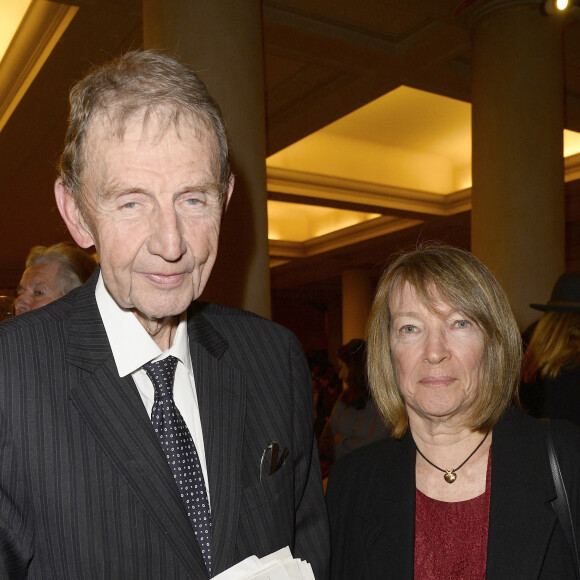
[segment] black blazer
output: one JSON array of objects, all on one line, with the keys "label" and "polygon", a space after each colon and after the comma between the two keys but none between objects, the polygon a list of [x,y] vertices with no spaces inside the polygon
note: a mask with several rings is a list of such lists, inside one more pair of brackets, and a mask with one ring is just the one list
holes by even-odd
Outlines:
[{"label": "black blazer", "polygon": [[[408,433],[402,440],[387,439],[352,453],[337,464],[330,475],[326,496],[331,528],[331,579],[391,579],[404,580],[413,578],[415,507],[415,448],[411,437]],[[490,514],[486,579],[490,580],[575,579],[572,555],[550,503],[556,496],[548,461],[546,441],[546,425],[525,415],[519,410],[509,411],[493,430]],[[569,494],[576,524],[580,521],[580,429],[569,422],[552,421],[552,434]]]},{"label": "black blazer", "polygon": [[[83,287],[41,309],[0,323],[0,578],[62,579],[194,579],[207,577],[202,557],[170,470],[132,378],[119,379],[94,294],[97,274]],[[312,394],[309,373],[300,344],[288,330],[252,314],[215,305],[193,305],[189,313],[188,331],[206,450],[213,519],[214,575],[252,554],[263,555],[288,545],[296,556],[310,561],[319,579],[328,576],[328,526],[312,429]],[[276,474],[259,479],[261,453],[272,440],[290,451],[286,461]]]},{"label": "black blazer", "polygon": [[534,383],[521,383],[519,392],[522,405],[530,415],[540,418],[565,419],[573,422],[580,426],[580,366],[573,366],[565,363],[556,377],[540,379],[539,375]]}]

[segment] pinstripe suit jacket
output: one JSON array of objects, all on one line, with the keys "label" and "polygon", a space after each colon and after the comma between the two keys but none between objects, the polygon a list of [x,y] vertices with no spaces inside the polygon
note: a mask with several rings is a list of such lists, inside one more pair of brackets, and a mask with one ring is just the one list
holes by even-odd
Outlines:
[{"label": "pinstripe suit jacket", "polygon": [[[201,554],[174,481],[132,378],[119,378],[94,296],[96,275],[83,287],[41,309],[0,324],[0,578],[59,579],[194,579],[207,577]],[[264,555],[289,544],[295,555],[312,563],[317,578],[326,578],[329,547],[327,524],[317,455],[313,445],[311,382],[301,347],[292,333],[253,314],[214,305],[191,305],[188,330],[206,451],[213,516],[214,574],[253,554]],[[280,470],[259,480],[259,470],[263,449],[273,440],[291,452]]]}]

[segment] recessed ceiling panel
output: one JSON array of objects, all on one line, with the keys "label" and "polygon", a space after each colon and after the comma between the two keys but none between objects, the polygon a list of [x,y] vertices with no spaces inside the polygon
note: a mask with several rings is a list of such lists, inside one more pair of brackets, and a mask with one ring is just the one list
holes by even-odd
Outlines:
[{"label": "recessed ceiling panel", "polygon": [[32,0],[0,0],[0,62],[3,57]]},{"label": "recessed ceiling panel", "polygon": [[380,214],[350,211],[318,206],[280,202],[268,200],[268,221],[269,227],[268,238],[272,240],[281,240],[293,242],[302,242],[379,217]]}]

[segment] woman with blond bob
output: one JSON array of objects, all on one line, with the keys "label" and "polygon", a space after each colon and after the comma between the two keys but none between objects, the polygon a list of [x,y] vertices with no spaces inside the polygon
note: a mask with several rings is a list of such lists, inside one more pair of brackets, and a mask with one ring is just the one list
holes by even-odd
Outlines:
[{"label": "woman with blond bob", "polygon": [[522,383],[520,389],[520,394],[523,406],[531,415],[543,418],[567,419],[580,425],[580,271],[564,273],[555,284],[550,301],[546,304],[530,304],[531,307],[544,312],[535,326],[522,363]]},{"label": "woman with blond bob", "polygon": [[[398,256],[385,271],[378,285],[368,325],[368,371],[371,393],[392,437],[351,453],[336,464],[330,476],[327,493],[332,543],[331,579],[534,579],[575,578],[576,553],[550,503],[557,495],[548,459],[547,424],[529,417],[517,407],[521,352],[521,337],[505,293],[488,268],[467,251],[443,244],[430,244]],[[571,512],[575,525],[580,519],[580,429],[568,422],[553,422],[550,430],[570,500]]]}]

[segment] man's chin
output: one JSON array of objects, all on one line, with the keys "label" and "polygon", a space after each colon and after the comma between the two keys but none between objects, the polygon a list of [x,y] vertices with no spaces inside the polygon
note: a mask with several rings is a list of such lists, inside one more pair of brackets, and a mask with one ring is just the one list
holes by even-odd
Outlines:
[{"label": "man's chin", "polygon": [[180,316],[184,312],[185,312],[191,303],[191,301],[185,301],[181,300],[177,303],[173,302],[172,304],[134,304],[133,311],[137,317],[153,321],[156,320],[161,321],[165,319],[169,319]]}]

